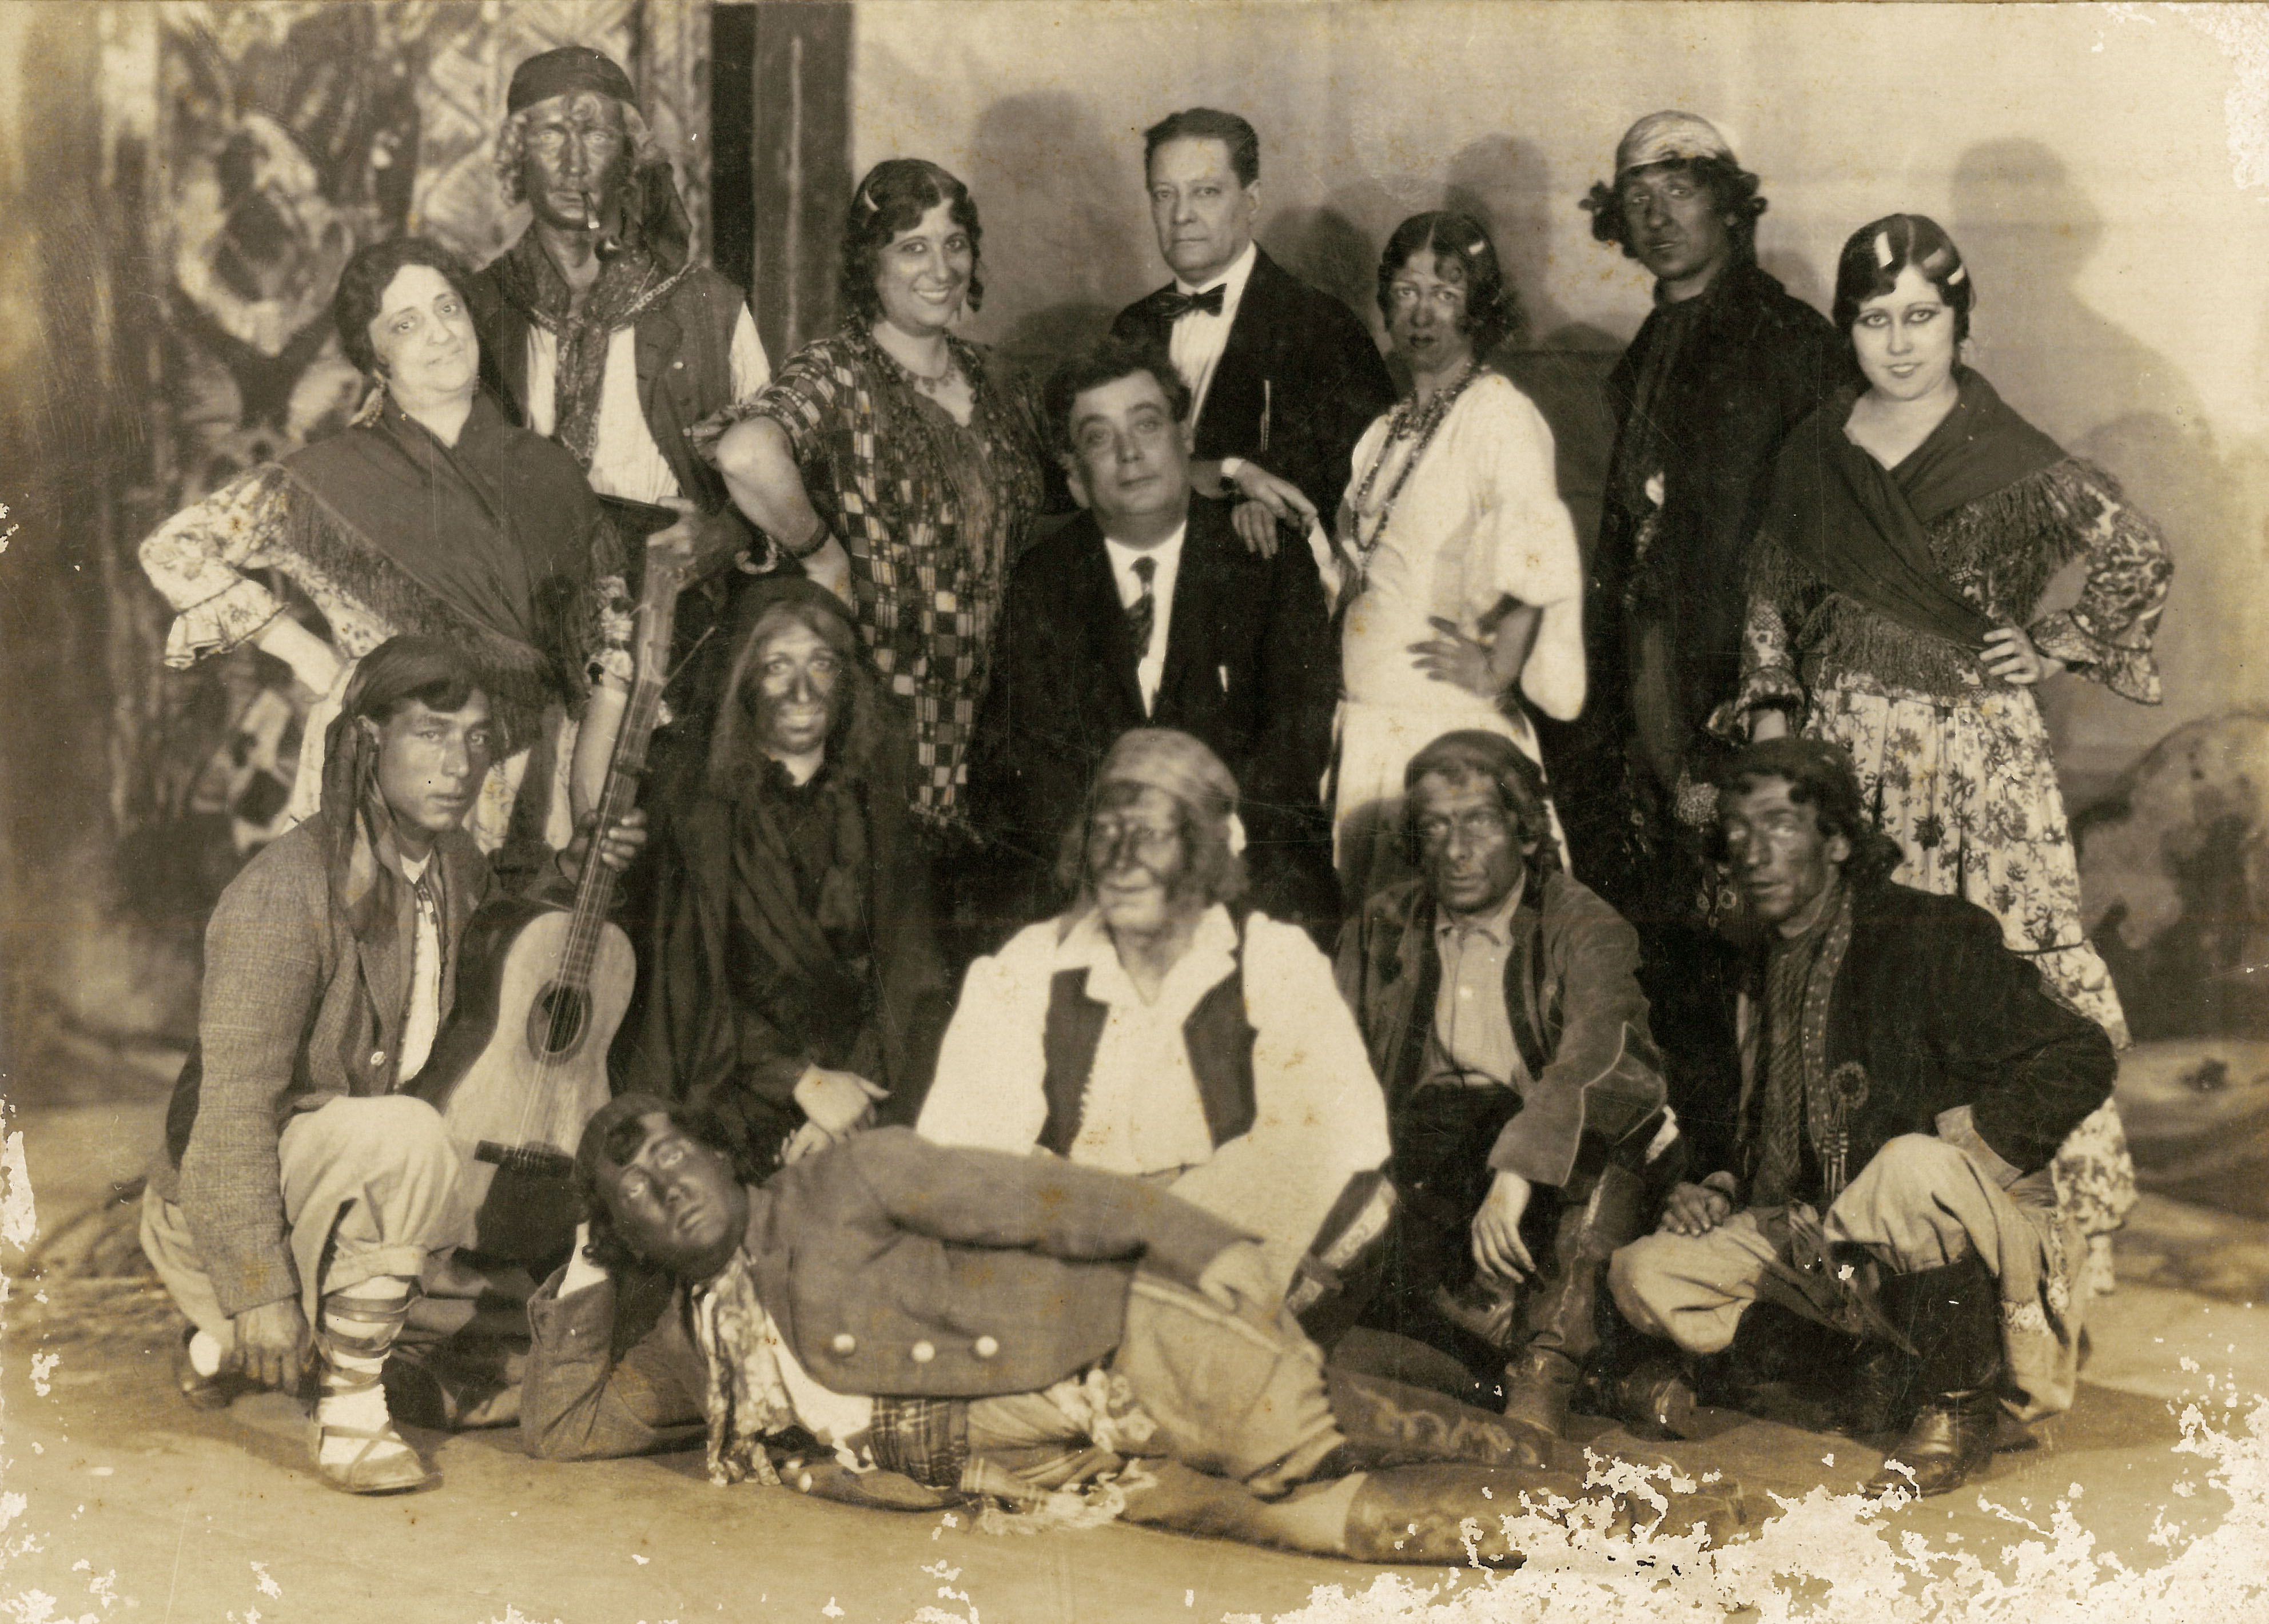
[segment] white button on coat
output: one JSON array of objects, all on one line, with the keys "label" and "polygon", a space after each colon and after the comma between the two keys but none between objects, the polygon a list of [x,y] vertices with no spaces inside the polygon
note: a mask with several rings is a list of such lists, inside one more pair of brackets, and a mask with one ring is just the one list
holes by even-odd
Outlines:
[{"label": "white button on coat", "polygon": [[981,1360],[989,1359],[998,1354],[1000,1344],[996,1339],[989,1335],[983,1335],[976,1340],[972,1346],[973,1355]]},{"label": "white button on coat", "polygon": [[913,1344],[910,1351],[912,1359],[919,1364],[927,1364],[935,1359],[936,1351],[935,1346],[928,1340],[922,1340]]},{"label": "white button on coat", "polygon": [[847,1332],[836,1334],[831,1343],[831,1350],[839,1356],[848,1356],[856,1350],[856,1339]]}]

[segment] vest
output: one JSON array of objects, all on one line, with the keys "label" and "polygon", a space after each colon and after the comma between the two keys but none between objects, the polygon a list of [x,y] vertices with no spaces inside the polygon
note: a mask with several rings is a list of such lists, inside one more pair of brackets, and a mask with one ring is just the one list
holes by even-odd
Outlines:
[{"label": "vest", "polygon": [[[1232,910],[1237,935],[1232,971],[1205,995],[1184,1022],[1183,1035],[1212,1142],[1216,1148],[1247,1133],[1256,1118],[1253,1053],[1257,1034],[1246,1016],[1242,973],[1246,914]],[[1109,1007],[1086,994],[1086,969],[1060,971],[1052,979],[1044,1035],[1044,1096],[1048,1110],[1038,1143],[1067,1157],[1081,1128],[1084,1097]]]}]

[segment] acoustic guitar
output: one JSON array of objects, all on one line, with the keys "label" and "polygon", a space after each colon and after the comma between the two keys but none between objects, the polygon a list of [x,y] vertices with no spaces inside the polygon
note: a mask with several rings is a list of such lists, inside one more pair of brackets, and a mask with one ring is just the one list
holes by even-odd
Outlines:
[{"label": "acoustic guitar", "polygon": [[[447,1133],[465,1155],[469,1193],[476,1212],[473,1251],[496,1260],[537,1263],[563,1252],[580,1216],[572,1185],[574,1151],[586,1122],[610,1096],[606,1058],[635,985],[636,955],[627,934],[609,918],[617,877],[595,850],[587,856],[570,907],[516,897],[487,903],[469,921],[462,951],[456,1013],[410,1090],[440,1111]],[[610,829],[634,807],[669,667],[676,604],[693,563],[677,551],[648,547],[637,616],[634,681],[599,799],[599,830]]]}]

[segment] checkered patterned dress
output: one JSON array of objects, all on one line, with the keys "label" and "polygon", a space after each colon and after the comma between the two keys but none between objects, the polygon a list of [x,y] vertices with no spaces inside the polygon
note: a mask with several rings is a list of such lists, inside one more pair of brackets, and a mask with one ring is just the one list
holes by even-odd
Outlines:
[{"label": "checkered patterned dress", "polygon": [[699,440],[706,447],[731,423],[762,415],[787,432],[810,502],[851,556],[858,631],[894,695],[911,708],[915,726],[914,812],[932,824],[962,825],[968,745],[990,671],[992,632],[1005,594],[1007,572],[1045,498],[1041,442],[1025,395],[993,377],[984,351],[957,339],[948,340],[975,394],[975,409],[965,430],[925,400],[863,328],[848,328],[799,351],[765,390],[704,424]]}]

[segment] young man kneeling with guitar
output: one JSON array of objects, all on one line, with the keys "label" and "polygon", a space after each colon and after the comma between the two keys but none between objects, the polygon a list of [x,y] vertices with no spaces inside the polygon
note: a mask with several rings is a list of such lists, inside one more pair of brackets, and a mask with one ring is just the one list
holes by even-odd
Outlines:
[{"label": "young man kneeling with guitar", "polygon": [[[433,1476],[392,1425],[379,1377],[427,1263],[463,1239],[469,1222],[462,1158],[434,1106],[408,1092],[452,1011],[463,926],[495,882],[463,822],[494,753],[488,699],[463,654],[438,639],[399,636],[363,659],[328,734],[322,811],[262,850],[225,890],[208,926],[198,1045],[168,1111],[167,1145],[145,1194],[142,1243],[193,1328],[177,1373],[183,1394],[203,1408],[226,1403],[233,1376],[292,1391],[310,1366],[321,1373],[314,1422],[315,1465],[325,1481],[349,1493],[381,1493],[424,1487]],[[598,844],[600,861],[624,868],[645,842],[643,812],[620,819]],[[587,830],[560,859],[578,873],[591,842]]]}]

